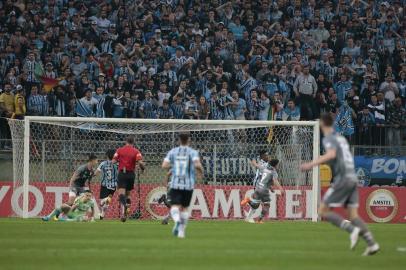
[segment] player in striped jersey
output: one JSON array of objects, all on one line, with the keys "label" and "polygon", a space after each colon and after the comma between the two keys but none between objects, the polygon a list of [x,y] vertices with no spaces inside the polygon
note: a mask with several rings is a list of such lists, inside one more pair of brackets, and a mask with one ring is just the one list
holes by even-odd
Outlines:
[{"label": "player in striped jersey", "polygon": [[105,153],[108,159],[100,163],[95,173],[95,176],[101,173],[100,201],[101,211],[100,215],[100,219],[103,219],[106,211],[111,202],[113,196],[116,189],[117,183],[118,172],[118,168],[117,164],[113,163],[112,160],[116,151],[111,149]]},{"label": "player in striped jersey", "polygon": [[189,216],[188,209],[193,192],[195,182],[196,172],[200,178],[203,174],[203,168],[200,160],[198,151],[195,150],[189,146],[190,140],[189,134],[185,133],[180,133],[179,138],[180,146],[170,150],[163,161],[162,168],[171,173],[169,188],[170,188],[169,194],[171,205],[170,214],[175,223],[173,230],[174,235],[180,238],[185,238],[185,230]]},{"label": "player in striped jersey", "polygon": [[241,203],[242,206],[249,204],[250,208],[249,212],[245,220],[250,223],[255,223],[253,217],[256,211],[262,202],[262,210],[259,218],[258,223],[262,223],[262,221],[269,211],[271,198],[270,199],[269,189],[273,192],[272,185],[274,185],[283,192],[283,189],[280,184],[278,180],[278,175],[276,171],[276,167],[279,162],[277,159],[270,159],[269,154],[265,151],[260,151],[260,159],[258,163],[254,160],[250,163],[257,169],[253,184],[255,190],[252,198],[245,198]]}]

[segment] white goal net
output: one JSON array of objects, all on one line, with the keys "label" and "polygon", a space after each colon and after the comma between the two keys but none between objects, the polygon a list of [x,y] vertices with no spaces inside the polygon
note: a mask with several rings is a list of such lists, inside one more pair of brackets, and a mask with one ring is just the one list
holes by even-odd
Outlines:
[{"label": "white goal net", "polygon": [[[130,119],[78,118],[28,117],[24,120],[9,120],[13,141],[13,168],[14,175],[12,204],[13,216],[34,217],[46,214],[67,199],[69,181],[73,173],[78,166],[85,163],[89,153],[96,154],[100,162],[105,159],[105,151],[123,146],[125,138],[130,135],[135,138],[137,148],[142,152],[147,168],[143,174],[137,175],[135,188],[131,195],[132,204],[131,211],[140,210],[142,219],[163,218],[167,213],[166,207],[158,202],[159,197],[167,191],[163,183],[165,173],[160,167],[165,154],[177,144],[177,133],[181,131],[190,131],[193,147],[199,151],[204,169],[204,179],[198,183],[192,198],[191,207],[192,217],[196,219],[237,219],[244,218],[248,210],[240,206],[241,199],[253,193],[254,170],[250,164],[250,160],[258,158],[259,150],[267,150],[272,157],[280,160],[278,168],[279,179],[286,192],[282,195],[277,191],[270,194],[272,199],[269,219],[284,219],[317,220],[317,206],[319,195],[319,173],[317,168],[305,174],[299,170],[300,163],[312,159],[319,154],[319,129],[318,122],[237,121]],[[115,193],[112,206],[107,213],[107,218],[118,218],[118,201]],[[95,177],[92,181],[92,188],[97,201],[100,182]]]}]

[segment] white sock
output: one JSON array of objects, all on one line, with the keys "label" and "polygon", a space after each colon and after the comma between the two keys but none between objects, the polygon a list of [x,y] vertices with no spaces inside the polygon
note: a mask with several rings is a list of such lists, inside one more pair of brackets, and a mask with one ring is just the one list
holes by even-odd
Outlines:
[{"label": "white sock", "polygon": [[100,201],[101,206],[104,206],[108,198],[107,196],[106,198],[104,198],[101,200]]},{"label": "white sock", "polygon": [[170,212],[172,219],[176,222],[180,222],[180,212],[179,207],[173,206],[172,206],[170,210]]},{"label": "white sock", "polygon": [[246,219],[251,219],[254,215],[256,211],[256,209],[250,208],[250,209],[247,215]]},{"label": "white sock", "polygon": [[186,227],[186,226],[188,222],[189,216],[189,212],[187,211],[183,211],[180,213],[181,223],[184,226],[182,227]]}]

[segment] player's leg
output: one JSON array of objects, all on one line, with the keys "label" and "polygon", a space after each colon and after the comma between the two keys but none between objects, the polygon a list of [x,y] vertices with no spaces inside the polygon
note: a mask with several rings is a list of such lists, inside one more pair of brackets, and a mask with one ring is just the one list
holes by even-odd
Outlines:
[{"label": "player's leg", "polygon": [[[127,195],[132,188],[131,185],[131,174],[129,173],[119,172],[118,177],[118,192],[120,207],[120,218],[122,222],[125,222],[127,218]],[[132,181],[132,186],[133,186],[134,180],[133,178]]]},{"label": "player's leg", "polygon": [[332,211],[328,204],[324,202],[320,204],[319,211],[320,216],[324,219],[337,227],[346,231],[349,233],[352,233],[354,229],[354,226],[340,215]]},{"label": "player's leg", "polygon": [[335,189],[330,187],[324,196],[323,201],[320,205],[319,209],[319,213],[324,219],[337,227],[342,229],[348,232],[348,233],[352,233],[354,229],[354,226],[340,215],[332,211],[330,207],[340,207],[344,205],[344,203],[348,198],[348,190],[344,187],[339,188]]},{"label": "player's leg", "polygon": [[78,189],[74,187],[70,187],[69,192],[67,204],[69,205],[73,205],[74,201],[79,194],[78,193]]},{"label": "player's leg", "polygon": [[178,236],[180,223],[181,215],[180,217],[181,207],[181,199],[180,190],[172,189],[171,189],[169,193],[171,198],[171,202],[170,215],[174,222],[174,226],[172,232],[174,236]]},{"label": "player's leg", "polygon": [[364,221],[360,218],[358,214],[359,198],[357,187],[356,184],[347,202],[347,208],[348,216],[354,227],[359,229],[357,235],[351,235],[355,239],[351,239],[351,249],[355,248],[358,238],[358,234],[364,239],[368,246],[365,251],[363,255],[365,256],[369,255],[373,255],[379,251],[379,246],[374,239],[372,232],[368,228]]},{"label": "player's leg", "polygon": [[103,219],[108,208],[111,203],[112,197],[115,191],[107,188],[108,187],[101,186],[100,189],[100,207],[101,211],[100,216],[101,221]]},{"label": "player's leg", "polygon": [[54,217],[58,217],[61,213],[67,214],[70,211],[71,207],[72,206],[65,204],[63,204],[59,207],[54,209],[49,215],[42,217],[43,222],[44,221],[48,221]]},{"label": "player's leg", "polygon": [[192,190],[186,190],[182,191],[182,200],[181,204],[182,206],[180,214],[180,223],[178,237],[180,238],[184,238],[187,225],[189,218],[189,213],[188,208],[190,204],[191,199],[193,192]]},{"label": "player's leg", "polygon": [[250,207],[250,209],[245,219],[245,221],[246,221],[250,223],[255,223],[253,216],[255,215],[256,211],[259,207],[261,202],[259,198],[259,194],[258,191],[255,191],[248,203],[248,204]]},{"label": "player's leg", "polygon": [[[168,194],[164,194],[158,199],[158,203],[161,204],[163,203],[169,210],[169,212],[171,207],[170,198]],[[170,213],[168,213],[162,221],[161,224],[163,225],[167,225],[169,223],[170,217]]]},{"label": "player's leg", "polygon": [[268,216],[269,212],[271,199],[270,197],[269,190],[264,190],[260,192],[259,193],[259,199],[262,203],[262,210],[258,220],[257,223],[263,223],[263,219],[267,216]]}]

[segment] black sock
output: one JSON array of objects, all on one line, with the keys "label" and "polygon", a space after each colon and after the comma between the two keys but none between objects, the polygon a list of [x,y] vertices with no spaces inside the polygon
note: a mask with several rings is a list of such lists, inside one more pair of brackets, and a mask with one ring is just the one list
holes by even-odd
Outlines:
[{"label": "black sock", "polygon": [[124,207],[126,204],[126,196],[124,194],[121,194],[119,195],[119,199],[120,205],[121,203]]},{"label": "black sock", "polygon": [[323,217],[332,224],[350,233],[353,231],[354,227],[351,223],[345,220],[339,215],[333,212],[329,212]]},{"label": "black sock", "polygon": [[357,219],[352,220],[352,224],[355,226],[359,227],[361,231],[360,232],[361,237],[365,240],[368,246],[371,246],[375,244],[375,241],[372,234],[368,229],[364,221],[360,218],[355,218]]}]

